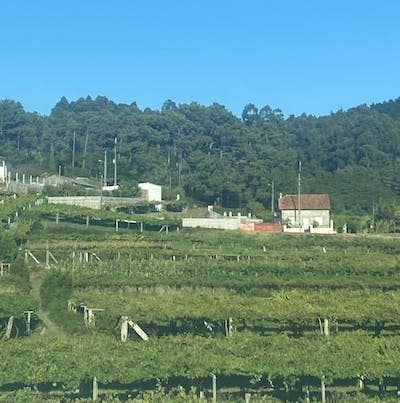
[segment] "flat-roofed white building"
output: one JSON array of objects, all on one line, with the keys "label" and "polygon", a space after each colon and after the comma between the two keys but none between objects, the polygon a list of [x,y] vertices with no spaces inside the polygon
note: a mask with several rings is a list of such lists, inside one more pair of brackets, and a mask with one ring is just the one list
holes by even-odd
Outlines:
[{"label": "flat-roofed white building", "polygon": [[139,183],[138,185],[140,189],[141,197],[149,202],[158,202],[162,201],[162,187],[159,185],[154,184],[147,182],[145,183]]}]

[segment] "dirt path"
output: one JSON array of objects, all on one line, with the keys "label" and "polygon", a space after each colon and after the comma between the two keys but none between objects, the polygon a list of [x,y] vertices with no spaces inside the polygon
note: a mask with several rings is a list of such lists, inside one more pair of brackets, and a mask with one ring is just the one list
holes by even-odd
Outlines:
[{"label": "dirt path", "polygon": [[[52,337],[64,336],[65,334],[62,328],[61,328],[51,320],[49,316],[47,311],[43,309],[41,305],[36,313],[38,317],[42,323],[40,334],[41,336]],[[31,289],[31,294],[36,300],[40,301],[40,287],[41,287],[43,271],[38,272],[31,272],[29,277]]]}]

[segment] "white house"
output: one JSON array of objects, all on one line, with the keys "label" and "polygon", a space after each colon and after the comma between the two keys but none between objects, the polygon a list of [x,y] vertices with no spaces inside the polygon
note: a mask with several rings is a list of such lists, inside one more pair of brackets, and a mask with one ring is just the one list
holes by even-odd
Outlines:
[{"label": "white house", "polygon": [[0,155],[0,182],[6,182],[7,180],[7,179],[11,173],[12,167],[10,162],[4,157],[1,157]]},{"label": "white house", "polygon": [[280,197],[278,201],[278,205],[281,215],[282,223],[287,224],[288,227],[299,227],[305,230],[311,230],[314,228],[332,228],[332,223],[330,217],[330,199],[328,194],[303,194],[299,195],[285,195]]},{"label": "white house", "polygon": [[154,184],[147,182],[145,183],[139,183],[138,185],[140,189],[141,197],[147,201],[150,202],[158,202],[162,201],[162,187],[159,185]]}]

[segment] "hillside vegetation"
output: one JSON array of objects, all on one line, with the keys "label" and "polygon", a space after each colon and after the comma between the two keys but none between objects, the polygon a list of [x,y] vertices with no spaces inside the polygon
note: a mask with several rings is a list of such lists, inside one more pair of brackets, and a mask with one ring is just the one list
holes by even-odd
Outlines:
[{"label": "hillside vegetation", "polygon": [[[225,208],[256,206],[270,207],[272,180],[275,185],[275,194],[297,192],[297,161],[302,160],[302,192],[330,193],[334,212],[371,212],[374,206],[383,205],[394,211],[393,201],[400,195],[400,182],[397,174],[400,168],[400,99],[369,106],[365,105],[319,117],[308,115],[284,117],[281,111],[267,106],[259,108],[252,104],[245,105],[241,118],[236,117],[223,106],[215,103],[210,106],[203,106],[196,103],[176,105],[172,100],[166,101],[158,112],[147,108],[142,111],[135,105],[117,104],[101,96],[93,100],[89,97],[70,102],[63,96],[48,117],[26,112],[20,103],[10,100],[0,101],[0,136],[2,144],[1,154],[7,156],[21,173],[57,173],[60,164],[63,175],[99,177],[104,169],[100,160],[104,155],[104,149],[109,151],[109,169],[111,173],[114,138],[118,137],[118,174],[121,181],[150,181],[163,184],[203,204],[215,203]],[[73,132],[76,136],[76,150],[74,163],[72,157]]]}]

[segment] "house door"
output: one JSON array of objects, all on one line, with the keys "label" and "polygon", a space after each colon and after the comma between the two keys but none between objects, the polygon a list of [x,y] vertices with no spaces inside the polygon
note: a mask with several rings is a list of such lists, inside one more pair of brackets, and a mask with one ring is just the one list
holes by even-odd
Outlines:
[{"label": "house door", "polygon": [[306,230],[308,230],[310,226],[309,219],[308,217],[304,217],[302,221],[303,227]]}]

